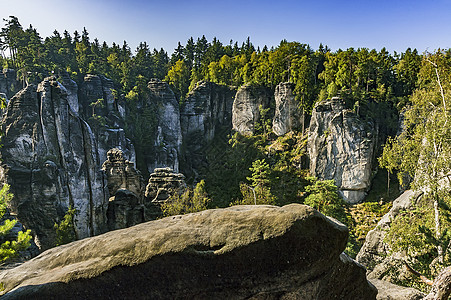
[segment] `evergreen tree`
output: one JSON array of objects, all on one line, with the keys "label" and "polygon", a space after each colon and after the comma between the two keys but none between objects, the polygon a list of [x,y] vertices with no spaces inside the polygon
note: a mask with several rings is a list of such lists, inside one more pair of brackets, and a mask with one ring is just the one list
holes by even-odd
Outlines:
[{"label": "evergreen tree", "polygon": [[[20,251],[24,250],[30,246],[31,234],[31,230],[25,231],[27,232],[19,231],[16,240],[11,240],[7,238],[8,233],[13,229],[17,222],[17,220],[4,219],[0,228],[0,263],[5,261],[17,257]],[[9,191],[9,185],[4,184],[0,191],[0,219],[3,219],[4,215],[6,212],[8,203],[12,200],[13,196]]]}]

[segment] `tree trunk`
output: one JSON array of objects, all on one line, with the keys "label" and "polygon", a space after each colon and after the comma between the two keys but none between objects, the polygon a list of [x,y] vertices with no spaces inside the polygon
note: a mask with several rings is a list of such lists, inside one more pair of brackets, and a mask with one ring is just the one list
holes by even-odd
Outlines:
[{"label": "tree trunk", "polygon": [[[440,224],[439,205],[437,197],[435,195],[434,204],[435,223],[436,237],[437,241],[439,241],[441,237],[440,230]],[[442,245],[438,244],[437,248],[438,254],[438,260],[440,264],[443,264],[444,262],[443,253],[443,249]]]},{"label": "tree trunk", "polygon": [[451,294],[451,266],[450,266],[441,271],[440,273],[434,281],[432,288],[429,294],[423,299],[428,300],[447,300]]},{"label": "tree trunk", "polygon": [[388,176],[387,183],[387,202],[389,198],[389,195],[390,191],[389,193],[390,185],[390,172],[387,168],[387,178]]}]

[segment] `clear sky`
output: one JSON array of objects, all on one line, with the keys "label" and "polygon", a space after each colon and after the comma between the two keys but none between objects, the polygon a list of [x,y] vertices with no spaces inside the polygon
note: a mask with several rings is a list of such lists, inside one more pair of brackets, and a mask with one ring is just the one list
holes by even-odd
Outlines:
[{"label": "clear sky", "polygon": [[0,0],[0,18],[6,18],[11,15],[17,16],[23,27],[28,27],[31,23],[43,37],[50,36],[56,28],[60,33],[67,29],[71,34],[77,29],[80,33],[85,26],[93,40],[96,36],[101,42],[122,44],[125,39],[134,50],[140,41],[145,41],[153,48],[164,48],[171,55],[179,40],[183,45],[191,35],[196,39],[204,34],[210,42],[214,36],[226,45],[231,39],[241,44],[249,36],[255,46],[277,46],[282,39],[309,44],[315,50],[321,42],[333,50],[362,47],[380,49],[385,46],[389,51],[405,51],[407,47],[416,48],[421,52],[451,47],[451,0],[359,0],[306,0],[231,0],[225,1],[187,0],[183,1],[169,0],[76,0]]}]

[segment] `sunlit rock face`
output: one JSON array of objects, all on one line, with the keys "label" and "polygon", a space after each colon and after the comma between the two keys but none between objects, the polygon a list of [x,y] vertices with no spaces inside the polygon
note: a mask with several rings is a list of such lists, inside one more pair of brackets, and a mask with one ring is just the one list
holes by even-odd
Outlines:
[{"label": "sunlit rock face", "polygon": [[47,299],[51,298],[78,299],[106,298],[111,299],[348,299],[376,299],[377,290],[367,281],[364,268],[342,252],[347,244],[348,231],[346,227],[326,217],[308,206],[297,204],[293,204],[282,207],[270,206],[238,206],[164,218],[82,240],[46,251],[36,258],[17,267],[0,273],[0,281],[4,284],[3,299]]},{"label": "sunlit rock face", "polygon": [[373,122],[369,120],[362,120],[354,113],[344,107],[344,103],[338,98],[333,98],[321,102],[316,105],[313,110],[309,130],[308,145],[308,149],[310,161],[310,170],[313,175],[323,180],[328,180],[333,179],[345,201],[352,203],[356,203],[362,201],[371,185],[372,168],[375,157],[375,147],[377,139],[377,129]]},{"label": "sunlit rock face", "polygon": [[275,114],[273,120],[273,131],[277,136],[281,136],[293,130],[302,130],[304,123],[304,115],[298,103],[295,98],[294,91],[294,84],[290,83],[281,83],[276,87],[274,96],[275,100]]},{"label": "sunlit rock face", "polygon": [[232,111],[232,123],[233,129],[243,135],[252,135],[254,132],[256,122],[258,122],[260,118],[260,105],[263,109],[268,107],[271,96],[266,88],[258,86],[254,86],[250,84],[246,84],[237,91],[233,104]]}]

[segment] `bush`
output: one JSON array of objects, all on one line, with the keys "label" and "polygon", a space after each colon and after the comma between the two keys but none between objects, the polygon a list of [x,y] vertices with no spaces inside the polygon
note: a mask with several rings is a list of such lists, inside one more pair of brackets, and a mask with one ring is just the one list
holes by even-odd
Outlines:
[{"label": "bush", "polygon": [[169,216],[196,212],[206,210],[207,206],[210,201],[207,194],[205,190],[205,183],[202,179],[195,187],[194,192],[188,189],[180,196],[177,192],[169,198],[166,202],[161,205],[163,216]]},{"label": "bush", "polygon": [[[24,250],[30,246],[31,235],[31,231],[27,230],[26,232],[20,231],[19,232],[16,240],[8,240],[7,235],[16,224],[18,220],[12,220],[6,219],[0,227],[0,262],[3,262],[18,256],[18,252]],[[9,191],[10,185],[4,184],[0,192],[0,219],[2,219],[7,209],[8,203],[12,200],[13,196]]]}]

